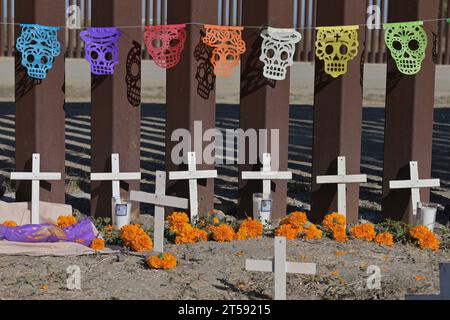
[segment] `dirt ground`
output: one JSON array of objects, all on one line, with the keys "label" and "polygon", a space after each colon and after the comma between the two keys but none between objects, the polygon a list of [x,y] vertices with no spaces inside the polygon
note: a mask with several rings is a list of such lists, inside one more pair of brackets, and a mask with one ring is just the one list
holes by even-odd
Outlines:
[{"label": "dirt ground", "polygon": [[[245,271],[245,259],[271,259],[273,252],[273,238],[263,238],[257,240],[241,241],[225,244],[210,242],[191,245],[167,245],[166,250],[175,253],[179,266],[169,271],[152,270],[146,267],[143,257],[123,253],[117,254],[62,258],[52,257],[28,257],[0,256],[0,299],[209,299],[270,299],[273,294],[273,275],[268,273]],[[387,248],[355,240],[342,244],[328,240],[316,240],[312,241],[296,240],[287,242],[287,261],[317,263],[317,276],[291,274],[287,276],[287,299],[403,299],[406,293],[435,294],[439,293],[439,262],[450,260],[450,253],[448,249],[435,253],[427,252],[411,246],[397,245],[391,248]],[[68,290],[66,283],[69,274],[65,271],[72,265],[80,266],[81,274],[81,290]],[[368,277],[367,268],[374,265],[381,269],[381,289],[367,289]],[[340,255],[335,252],[342,252],[346,254]]]}]

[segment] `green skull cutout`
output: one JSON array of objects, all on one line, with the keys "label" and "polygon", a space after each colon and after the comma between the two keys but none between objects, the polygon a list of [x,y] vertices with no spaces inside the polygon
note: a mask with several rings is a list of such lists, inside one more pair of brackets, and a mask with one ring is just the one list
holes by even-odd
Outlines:
[{"label": "green skull cutout", "polygon": [[385,38],[386,44],[390,51],[392,58],[395,60],[398,70],[405,75],[416,75],[421,69],[422,62],[425,58],[427,45],[428,44],[427,35],[423,27],[423,22],[411,22],[407,23],[393,23],[384,25],[385,31]]}]

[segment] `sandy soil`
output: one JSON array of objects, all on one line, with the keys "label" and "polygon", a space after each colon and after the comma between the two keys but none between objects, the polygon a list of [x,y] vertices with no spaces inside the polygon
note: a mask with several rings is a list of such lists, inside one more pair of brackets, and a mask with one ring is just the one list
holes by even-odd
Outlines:
[{"label": "sandy soil", "polygon": [[[46,257],[39,258],[4,256],[0,256],[0,299],[266,299],[270,299],[273,294],[273,274],[245,271],[245,258],[270,260],[273,254],[273,238],[263,238],[262,239],[222,244],[211,242],[192,245],[166,245],[167,250],[176,254],[179,265],[174,269],[166,271],[152,270],[145,266],[144,258],[123,253],[119,254],[64,258]],[[386,248],[354,240],[346,244],[340,244],[334,241],[326,240],[307,241],[295,240],[287,243],[287,257],[289,261],[317,263],[317,276],[291,274],[287,276],[287,299],[403,299],[406,293],[435,294],[439,293],[439,262],[450,259],[450,254],[448,250],[437,253],[427,252],[410,246],[396,245],[392,248]],[[81,290],[67,290],[66,282],[69,275],[65,270],[73,264],[81,268]],[[381,289],[371,290],[367,288],[368,273],[367,268],[373,264],[381,269],[382,282]],[[336,255],[337,251],[346,253],[340,256]],[[417,281],[416,276],[425,278]]]}]

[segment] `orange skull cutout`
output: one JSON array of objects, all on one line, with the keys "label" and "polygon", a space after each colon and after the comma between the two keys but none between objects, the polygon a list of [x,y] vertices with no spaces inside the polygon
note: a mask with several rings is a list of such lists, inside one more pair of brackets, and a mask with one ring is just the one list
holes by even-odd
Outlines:
[{"label": "orange skull cutout", "polygon": [[233,75],[234,68],[239,64],[240,55],[246,51],[245,43],[242,39],[242,27],[221,26],[209,25],[205,25],[206,33],[202,40],[204,43],[214,48],[211,59],[211,62],[214,67],[214,73],[216,76],[229,77]]}]

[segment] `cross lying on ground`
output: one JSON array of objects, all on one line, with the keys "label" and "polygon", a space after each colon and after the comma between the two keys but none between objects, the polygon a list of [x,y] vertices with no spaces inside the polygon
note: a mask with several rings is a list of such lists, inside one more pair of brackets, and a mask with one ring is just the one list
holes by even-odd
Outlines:
[{"label": "cross lying on ground", "polygon": [[198,216],[198,200],[197,181],[198,179],[217,178],[217,170],[196,170],[196,156],[195,152],[188,152],[187,158],[188,162],[188,171],[169,172],[169,180],[189,180],[189,195],[190,211],[190,215],[191,223],[193,223],[197,220]]},{"label": "cross lying on ground", "polygon": [[355,175],[346,175],[346,157],[342,156],[337,158],[337,175],[332,176],[334,175],[317,176],[316,180],[317,184],[338,184],[338,213],[342,215],[346,216],[346,190],[347,192],[346,184],[355,183],[362,183],[367,182],[367,175],[363,174]]},{"label": "cross lying on ground", "polygon": [[450,300],[450,263],[442,263],[444,264],[440,264],[440,294],[436,295],[407,295],[405,296],[405,300]]},{"label": "cross lying on ground", "polygon": [[154,216],[154,252],[164,252],[163,248],[164,240],[164,206],[169,206],[184,209],[188,208],[188,200],[186,199],[168,196],[165,195],[166,185],[166,173],[163,171],[156,171],[155,194],[148,193],[137,191],[130,191],[130,201],[136,201],[155,205]]},{"label": "cross lying on ground", "polygon": [[115,200],[117,204],[121,204],[120,189],[120,181],[133,180],[141,180],[141,172],[120,172],[119,158],[119,154],[113,153],[111,156],[111,173],[91,173],[90,178],[93,181],[112,181],[112,196]]},{"label": "cross lying on ground", "polygon": [[246,171],[242,172],[242,179],[247,180],[263,180],[263,199],[267,199],[271,193],[271,180],[292,180],[292,172],[287,171],[283,172],[279,171],[272,171],[271,166],[271,157],[270,153],[263,153],[263,165],[261,171]]},{"label": "cross lying on ground", "polygon": [[432,179],[420,180],[418,170],[418,162],[414,161],[410,161],[410,180],[390,181],[390,189],[406,189],[411,188],[411,194],[413,217],[416,218],[417,214],[418,203],[421,202],[420,197],[420,188],[424,188],[439,187],[440,185],[440,179]]},{"label": "cross lying on ground", "polygon": [[13,172],[9,175],[11,180],[32,180],[31,210],[31,224],[39,224],[39,218],[40,180],[61,180],[61,173],[57,172],[40,172],[40,154],[32,154],[32,172]]},{"label": "cross lying on ground", "polygon": [[316,264],[310,263],[300,263],[286,262],[286,238],[282,237],[275,237],[274,256],[273,261],[265,260],[255,260],[247,259],[245,267],[247,271],[251,271],[274,272],[275,292],[274,296],[275,300],[286,300],[286,273],[297,273],[313,275],[316,274]]}]

